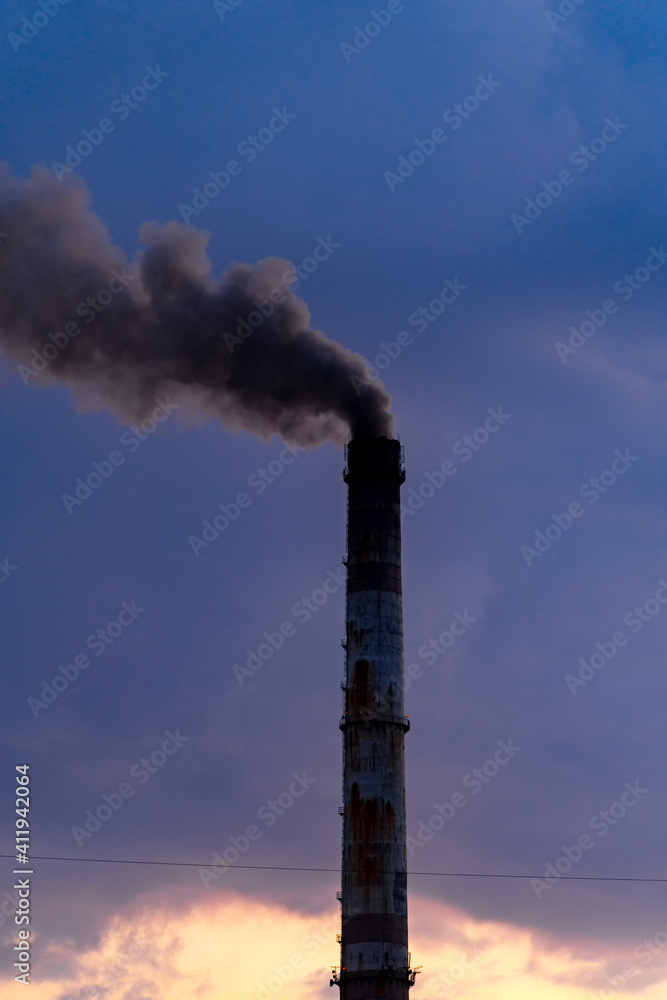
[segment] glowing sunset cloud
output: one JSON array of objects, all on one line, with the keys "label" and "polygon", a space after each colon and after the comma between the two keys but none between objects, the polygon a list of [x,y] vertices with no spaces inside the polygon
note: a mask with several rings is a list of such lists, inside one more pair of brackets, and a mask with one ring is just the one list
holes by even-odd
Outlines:
[{"label": "glowing sunset cloud", "polygon": [[[131,997],[159,1000],[336,1000],[327,983],[331,966],[337,962],[338,950],[335,937],[340,922],[336,908],[314,917],[227,892],[204,905],[171,892],[145,897],[137,907],[114,918],[97,948],[78,955],[63,947],[46,949],[46,958],[73,972],[59,980],[44,978],[38,969],[40,1000],[127,1000]],[[589,943],[587,956],[529,932],[496,922],[477,921],[452,908],[413,894],[411,906],[413,963],[425,966],[412,992],[412,1000],[582,1000],[621,1000],[635,996],[643,983],[647,985],[641,1000],[661,1000],[665,996],[667,945],[656,944],[651,962],[619,949],[605,952]],[[0,986],[0,1000],[14,1000],[19,986],[6,980]],[[621,984],[631,965],[635,970],[624,988]],[[659,976],[661,964],[665,973],[659,982],[648,983]]]}]

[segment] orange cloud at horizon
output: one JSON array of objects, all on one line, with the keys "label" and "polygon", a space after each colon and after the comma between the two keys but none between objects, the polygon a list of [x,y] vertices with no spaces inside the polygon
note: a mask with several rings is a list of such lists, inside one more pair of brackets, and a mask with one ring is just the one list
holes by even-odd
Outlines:
[{"label": "orange cloud at horizon", "polygon": [[[313,916],[231,892],[193,901],[192,895],[173,891],[149,894],[111,920],[96,948],[77,954],[61,943],[46,946],[46,964],[73,969],[69,979],[40,979],[38,965],[31,978],[41,1000],[124,1000],[134,996],[150,1000],[338,1000],[328,985],[331,967],[339,962],[335,934],[339,931],[339,908]],[[621,1000],[641,994],[642,1000],[663,1000],[667,983],[667,949],[645,964],[616,948],[602,946],[590,958],[591,947],[579,954],[543,935],[498,922],[476,920],[445,904],[415,895],[411,896],[411,935],[413,963],[425,966],[412,991],[411,1000],[591,1000]],[[0,982],[0,1000],[15,1000],[22,985],[6,980]],[[642,972],[657,978],[661,961],[664,978],[650,985]],[[636,970],[627,981],[621,970],[631,964]]]}]

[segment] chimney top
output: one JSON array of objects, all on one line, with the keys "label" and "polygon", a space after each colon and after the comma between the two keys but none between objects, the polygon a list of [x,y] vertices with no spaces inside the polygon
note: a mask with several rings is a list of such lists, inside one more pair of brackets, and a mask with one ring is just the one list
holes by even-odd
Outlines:
[{"label": "chimney top", "polygon": [[357,479],[364,478],[384,478],[395,479],[401,483],[405,482],[405,470],[403,464],[403,448],[398,440],[381,437],[370,438],[358,437],[352,439],[345,449],[345,466],[343,475],[345,482],[349,482],[351,478]]}]

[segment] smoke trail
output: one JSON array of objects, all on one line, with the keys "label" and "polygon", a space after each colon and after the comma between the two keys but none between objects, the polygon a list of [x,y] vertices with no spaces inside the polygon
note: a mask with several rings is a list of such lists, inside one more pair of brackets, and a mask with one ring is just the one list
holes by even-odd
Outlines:
[{"label": "smoke trail", "polygon": [[0,168],[0,232],[8,235],[0,247],[0,348],[23,365],[38,367],[37,352],[50,359],[41,380],[49,376],[71,387],[80,400],[108,406],[122,421],[139,422],[151,412],[159,395],[197,405],[232,429],[247,429],[267,438],[274,433],[305,447],[329,440],[340,443],[352,436],[394,436],[389,397],[383,385],[365,377],[365,360],[310,327],[310,314],[305,304],[283,280],[292,265],[278,257],[232,267],[216,282],[206,252],[208,235],[177,223],[143,225],[139,236],[146,249],[129,268],[122,252],[114,246],[101,220],[89,208],[89,196],[82,184],[59,184],[45,168],[37,168],[27,182],[15,179],[3,164]]}]

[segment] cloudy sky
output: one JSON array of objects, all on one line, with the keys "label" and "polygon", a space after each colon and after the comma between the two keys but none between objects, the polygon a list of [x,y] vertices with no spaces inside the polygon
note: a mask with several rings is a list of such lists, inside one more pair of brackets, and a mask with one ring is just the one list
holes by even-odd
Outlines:
[{"label": "cloudy sky", "polygon": [[[303,0],[84,4],[21,0],[0,12],[5,119],[0,156],[19,179],[41,163],[65,184],[83,181],[114,242],[133,260],[142,223],[187,222],[208,233],[214,272],[276,256],[295,262],[314,327],[365,357],[390,391],[407,467],[403,537],[406,663],[416,665],[406,700],[413,728],[407,739],[409,860],[413,872],[536,876],[516,879],[415,874],[409,879],[412,963],[423,966],[413,1000],[590,1000],[594,997],[663,997],[667,980],[667,908],[661,883],[588,880],[665,878],[667,557],[664,314],[667,274],[664,174],[666,12],[660,0],[491,0],[310,4]],[[4,357],[0,406],[3,515],[0,536],[2,636],[2,854],[14,856],[14,767],[30,764],[32,853],[67,859],[34,862],[32,983],[45,1000],[252,1000],[328,997],[330,965],[335,965],[341,786],[340,692],[343,664],[345,505],[342,450],[331,443],[300,452],[169,405],[138,432],[38,372],[26,378]],[[2,911],[2,1000],[20,995],[12,967],[17,931],[9,904]],[[458,613],[470,626],[452,645],[438,640]],[[266,632],[280,647],[247,677]],[[11,904],[14,861],[4,858],[0,897]],[[459,807],[445,825],[432,817],[458,793]],[[222,531],[208,528],[223,504],[234,517]],[[238,862],[217,875],[210,867],[224,851]],[[327,579],[332,593],[319,605],[311,600]],[[0,235],[0,254],[12,254],[10,232]],[[100,859],[192,865],[110,864]],[[38,273],[30,297],[40,302]]]}]

